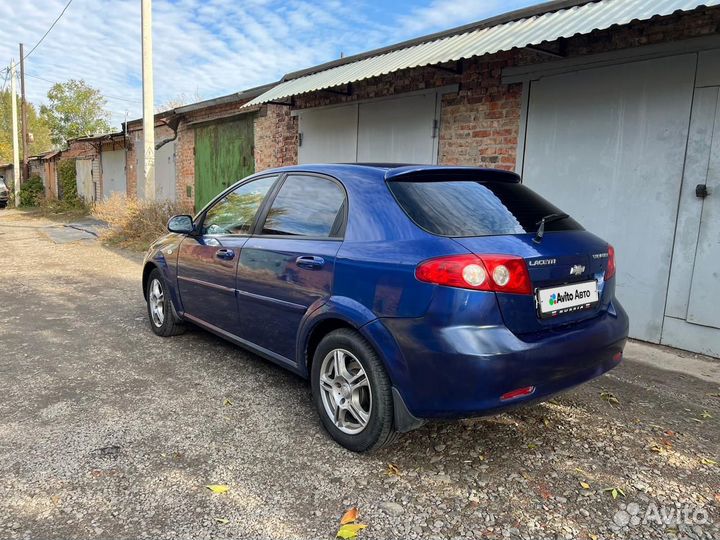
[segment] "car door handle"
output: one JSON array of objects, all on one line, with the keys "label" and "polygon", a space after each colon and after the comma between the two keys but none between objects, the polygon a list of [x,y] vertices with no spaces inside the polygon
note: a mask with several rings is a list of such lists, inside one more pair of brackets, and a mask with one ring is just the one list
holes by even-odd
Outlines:
[{"label": "car door handle", "polygon": [[220,259],[225,260],[231,260],[235,257],[235,253],[232,249],[221,248],[216,251],[215,256]]},{"label": "car door handle", "polygon": [[296,265],[302,268],[314,269],[318,269],[322,267],[325,262],[323,258],[318,256],[299,256],[296,260]]}]

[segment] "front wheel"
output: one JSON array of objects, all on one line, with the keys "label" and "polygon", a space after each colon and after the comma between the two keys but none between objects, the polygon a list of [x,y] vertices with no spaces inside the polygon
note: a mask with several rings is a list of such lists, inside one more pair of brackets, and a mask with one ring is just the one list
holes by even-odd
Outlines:
[{"label": "front wheel", "polygon": [[184,326],[182,322],[175,313],[165,282],[160,271],[156,268],[150,274],[148,280],[146,293],[148,314],[151,328],[155,334],[164,337],[180,334],[184,331]]},{"label": "front wheel", "polygon": [[325,336],[317,347],[313,360],[311,377],[313,396],[321,421],[333,439],[350,451],[361,452],[379,449],[393,441],[396,434],[393,424],[393,405],[390,381],[377,354],[367,341],[355,331],[348,329],[339,329]]}]

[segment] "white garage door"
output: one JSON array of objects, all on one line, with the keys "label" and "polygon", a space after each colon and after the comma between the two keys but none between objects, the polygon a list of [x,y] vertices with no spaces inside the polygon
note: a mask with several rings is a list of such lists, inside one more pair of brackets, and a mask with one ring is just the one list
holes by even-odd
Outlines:
[{"label": "white garage door", "polygon": [[667,290],[693,92],[696,54],[690,54],[574,72],[545,78],[531,82],[523,175],[526,183],[579,220],[587,228],[616,246],[618,264],[617,295],[631,316],[631,336],[654,342],[660,342]]},{"label": "white garage door", "polygon": [[[155,199],[159,201],[162,200],[175,200],[176,196],[176,169],[175,156],[176,142],[174,141],[165,144],[155,151],[155,186],[156,190]],[[143,180],[144,170],[143,137],[137,134],[136,139],[137,154],[136,152],[137,162],[138,179],[137,186],[137,196],[140,200],[145,198],[145,185]]]},{"label": "white garage door", "polygon": [[101,155],[102,161],[103,197],[108,199],[114,192],[126,197],[125,150],[115,150],[113,151],[103,151]]},{"label": "white garage door", "polygon": [[397,97],[341,106],[298,111],[300,134],[299,163],[343,162],[437,163],[437,91],[401,97]]}]

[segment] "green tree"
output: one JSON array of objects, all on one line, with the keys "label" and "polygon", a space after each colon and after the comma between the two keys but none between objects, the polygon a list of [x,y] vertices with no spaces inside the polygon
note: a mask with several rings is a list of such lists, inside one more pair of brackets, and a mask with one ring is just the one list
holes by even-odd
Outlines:
[{"label": "green tree", "polygon": [[109,124],[110,114],[105,109],[106,101],[101,92],[97,89],[91,87],[82,80],[68,80],[67,82],[54,84],[47,93],[49,104],[41,106],[41,115],[46,121],[50,129],[52,142],[59,147],[64,146],[69,139],[85,136],[107,133],[112,130]]},{"label": "green tree", "polygon": [[[28,150],[28,156],[37,155],[52,149],[52,144],[50,134],[50,130],[44,118],[39,115],[36,108],[32,103],[27,103],[28,131],[30,135],[30,142]],[[0,93],[0,162],[5,163],[12,161],[12,109],[11,94],[8,89]],[[18,97],[17,104],[19,121],[21,121],[20,114],[20,101]],[[20,154],[22,158],[22,147],[20,147]]]}]

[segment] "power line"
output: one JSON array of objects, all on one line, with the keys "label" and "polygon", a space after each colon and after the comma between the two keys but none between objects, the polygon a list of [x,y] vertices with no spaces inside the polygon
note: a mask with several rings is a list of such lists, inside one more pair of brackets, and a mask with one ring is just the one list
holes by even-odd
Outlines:
[{"label": "power line", "polygon": [[27,59],[33,52],[42,42],[49,33],[64,14],[72,2],[74,0],[69,0],[59,15],[51,25],[45,33],[35,45],[22,59]]}]

